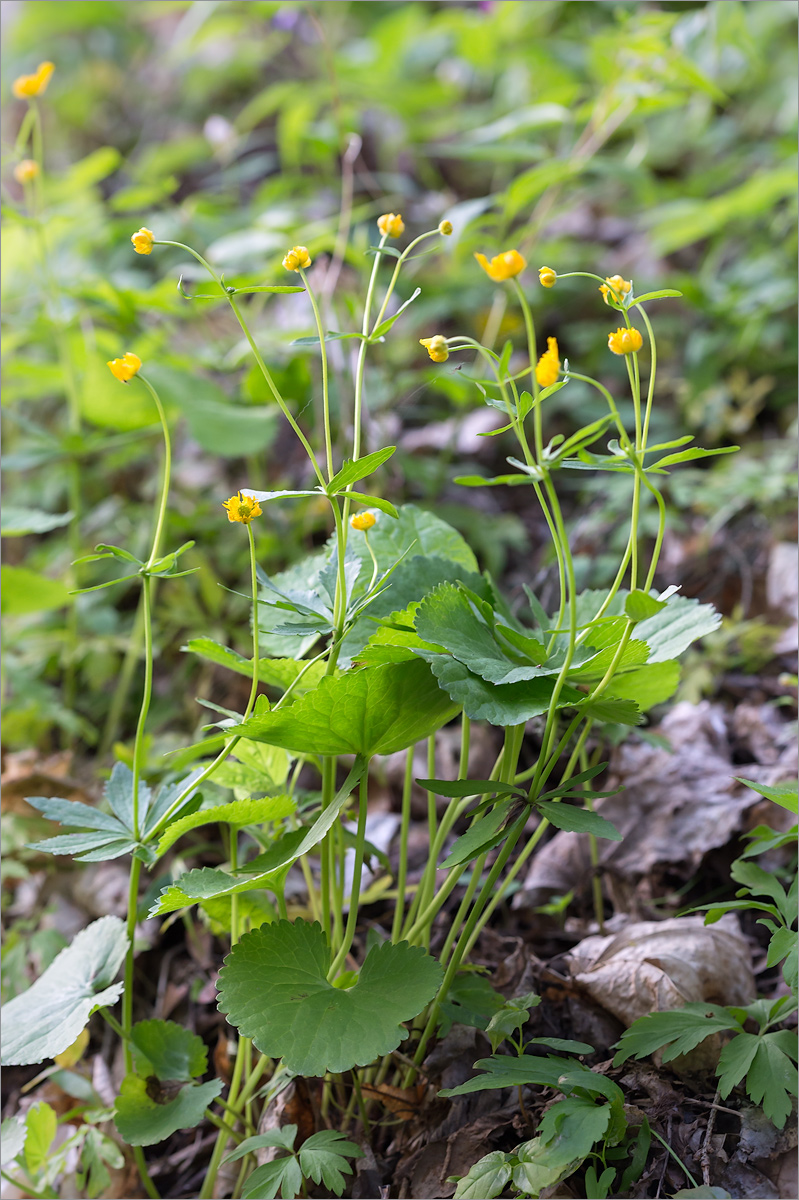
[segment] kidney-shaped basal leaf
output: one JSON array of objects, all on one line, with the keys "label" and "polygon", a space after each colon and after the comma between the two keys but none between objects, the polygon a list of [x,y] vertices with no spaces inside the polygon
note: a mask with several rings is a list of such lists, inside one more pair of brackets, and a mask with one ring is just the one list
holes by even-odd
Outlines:
[{"label": "kidney-shaped basal leaf", "polygon": [[321,1076],[327,1071],[341,1072],[393,1051],[407,1034],[401,1023],[415,1017],[433,997],[444,974],[439,964],[421,948],[387,942],[369,951],[355,985],[348,989],[334,988],[326,979],[330,963],[329,947],[319,924],[281,921],[245,934],[226,959],[220,975],[219,1007],[243,1036],[251,1037],[261,1053],[281,1059],[290,1070],[306,1076]]},{"label": "kidney-shaped basal leaf", "polygon": [[338,678],[324,677],[317,689],[298,700],[290,707],[254,717],[231,730],[238,735],[267,742],[296,752],[326,755],[359,754],[366,756],[395,753],[428,736],[455,716],[461,706],[439,688],[427,665],[417,660],[350,672]]},{"label": "kidney-shaped basal leaf", "polygon": [[70,946],[64,949],[31,987],[4,1005],[2,1011],[3,1043],[2,1061],[4,1065],[35,1064],[61,1053],[73,1043],[85,1026],[91,1013],[97,1008],[116,1003],[123,989],[123,983],[113,983],[129,945],[124,923],[118,917],[106,916],[94,922],[78,934]]}]

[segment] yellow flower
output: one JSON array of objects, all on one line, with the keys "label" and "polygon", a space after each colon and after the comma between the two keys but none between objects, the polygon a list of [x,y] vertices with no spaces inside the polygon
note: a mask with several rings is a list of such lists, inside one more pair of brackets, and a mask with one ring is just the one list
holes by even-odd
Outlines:
[{"label": "yellow flower", "polygon": [[139,371],[142,363],[139,357],[131,352],[126,352],[122,358],[109,361],[107,364],[113,375],[119,380],[124,383],[128,383]]},{"label": "yellow flower", "polygon": [[308,268],[311,264],[312,260],[306,247],[297,245],[285,254],[282,264],[286,270],[298,271],[301,268]]},{"label": "yellow flower", "polygon": [[452,223],[448,220],[442,220],[438,226],[438,230],[440,234],[447,236],[451,235],[453,231]]},{"label": "yellow flower", "polygon": [[542,286],[546,288],[553,288],[557,279],[557,273],[551,268],[543,265],[539,270],[539,280]]},{"label": "yellow flower", "polygon": [[55,68],[52,62],[46,61],[39,64],[35,74],[29,75],[23,75],[14,80],[12,87],[14,95],[20,98],[34,97],[44,93]]},{"label": "yellow flower", "polygon": [[547,339],[548,350],[539,358],[535,373],[537,381],[541,387],[549,387],[557,381],[561,365],[556,338],[551,337]]},{"label": "yellow flower", "polygon": [[496,282],[501,282],[516,276],[525,269],[527,262],[517,250],[513,249],[501,253],[488,261],[485,255],[481,254],[474,255],[478,262],[492,280]]},{"label": "yellow flower", "polygon": [[603,296],[605,303],[609,304],[609,297],[618,303],[622,303],[624,298],[631,290],[632,285],[631,282],[625,281],[619,274],[612,277],[606,277],[605,284],[601,285],[599,289]]},{"label": "yellow flower", "polygon": [[251,496],[243,495],[238,491],[233,497],[223,502],[223,506],[227,511],[229,521],[249,524],[253,518],[262,515],[262,510],[258,501]]},{"label": "yellow flower", "polygon": [[404,231],[405,227],[401,214],[388,213],[379,217],[377,223],[381,235],[392,238],[399,238]]},{"label": "yellow flower", "polygon": [[154,240],[154,236],[153,232],[145,227],[143,227],[131,236],[131,241],[137,254],[142,254],[149,255],[152,251]]},{"label": "yellow flower", "polygon": [[13,173],[15,180],[22,184],[30,182],[38,176],[39,172],[39,168],[38,163],[30,159],[24,159],[15,166]]},{"label": "yellow flower", "polygon": [[619,327],[615,332],[611,332],[608,336],[608,345],[613,354],[624,355],[640,350],[643,343],[642,335],[636,328]]},{"label": "yellow flower", "polygon": [[426,347],[430,358],[435,362],[445,362],[449,356],[447,341],[442,335],[434,335],[432,338],[420,339],[420,344]]},{"label": "yellow flower", "polygon": [[365,532],[376,524],[376,517],[372,512],[367,511],[354,515],[350,519],[350,524],[353,529]]}]

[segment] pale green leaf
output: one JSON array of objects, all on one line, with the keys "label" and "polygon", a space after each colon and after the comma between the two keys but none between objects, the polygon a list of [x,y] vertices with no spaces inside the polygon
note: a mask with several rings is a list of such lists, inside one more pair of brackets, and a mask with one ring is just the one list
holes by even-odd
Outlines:
[{"label": "pale green leaf", "polygon": [[163,1102],[163,1098],[154,1099],[148,1092],[148,1081],[133,1073],[123,1080],[115,1107],[114,1120],[120,1136],[131,1146],[151,1145],[162,1141],[178,1130],[195,1128],[203,1119],[205,1110],[220,1093],[225,1085],[219,1078],[200,1085],[186,1084],[174,1099]]},{"label": "pale green leaf", "polygon": [[172,822],[167,828],[159,843],[158,850],[159,857],[182,836],[190,830],[204,825],[218,823],[228,824],[239,828],[276,820],[289,815],[296,810],[296,802],[289,795],[283,795],[254,799],[236,800],[229,803],[201,810]]},{"label": "pale green leaf", "polygon": [[70,945],[63,950],[31,987],[3,1006],[3,1063],[7,1065],[34,1064],[63,1052],[75,1041],[96,1008],[114,1004],[123,990],[123,983],[113,983],[128,947],[128,939],[124,923],[118,917],[106,916],[94,922],[79,933]]}]

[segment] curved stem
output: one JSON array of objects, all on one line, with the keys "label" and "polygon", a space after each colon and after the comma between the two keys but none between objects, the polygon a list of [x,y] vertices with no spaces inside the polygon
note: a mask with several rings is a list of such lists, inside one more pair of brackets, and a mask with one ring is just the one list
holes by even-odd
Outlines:
[{"label": "curved stem", "polygon": [[229,292],[213,268],[204,257],[192,248],[180,242],[158,239],[152,244],[173,246],[183,249],[194,257],[208,272],[220,288],[223,295],[227,300],[249,344],[261,372],[274,398],[306,452],[320,484],[324,487],[326,481],[308,441],[289,409],[282,395],[276,385],[259,351],[247,324],[231,292]]},{"label": "curved stem", "polygon": [[415,746],[411,745],[407,751],[403,785],[399,856],[397,875],[397,896],[393,918],[391,939],[394,944],[400,940],[403,920],[407,874],[407,856],[411,809],[411,802],[413,778],[413,762]]},{"label": "curved stem", "polygon": [[322,374],[323,408],[324,434],[328,480],[332,479],[334,474],[332,444],[330,421],[328,366],[325,338],[325,333],[317,301],[304,269],[300,267],[299,272],[305,286],[313,311],[320,343]]}]

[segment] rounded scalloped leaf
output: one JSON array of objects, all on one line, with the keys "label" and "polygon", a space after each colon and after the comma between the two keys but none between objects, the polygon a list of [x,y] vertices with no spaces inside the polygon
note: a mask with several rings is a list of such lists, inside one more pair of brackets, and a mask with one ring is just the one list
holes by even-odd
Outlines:
[{"label": "rounded scalloped leaf", "polygon": [[207,1068],[207,1051],[201,1037],[173,1021],[153,1019],[139,1022],[133,1026],[131,1033],[137,1068],[142,1074],[155,1074],[160,1080],[177,1080],[187,1082],[203,1074]]},{"label": "rounded scalloped leaf", "polygon": [[20,1065],[35,1064],[61,1053],[72,1045],[85,1026],[92,1012],[99,1007],[114,1004],[123,990],[123,983],[113,983],[129,944],[124,922],[115,916],[106,916],[94,922],[78,934],[70,945],[62,951],[30,988],[4,1005],[2,1010],[3,1038],[3,1065]]},{"label": "rounded scalloped leaf", "polygon": [[151,1081],[136,1075],[129,1075],[123,1081],[116,1101],[114,1119],[119,1135],[131,1146],[151,1145],[164,1140],[177,1130],[193,1128],[203,1119],[205,1110],[223,1089],[223,1081],[218,1078],[200,1085],[185,1084],[174,1098],[165,1102],[161,1095],[150,1095],[150,1090],[155,1091],[159,1081],[154,1077],[155,1086],[151,1088]]},{"label": "rounded scalloped leaf", "polygon": [[395,1049],[408,1034],[401,1024],[415,1017],[435,995],[443,976],[442,967],[421,948],[387,942],[369,951],[355,985],[348,989],[334,988],[326,979],[331,954],[319,923],[281,921],[245,934],[226,959],[219,978],[219,1007],[243,1036],[250,1037],[262,1054],[281,1059],[290,1070],[306,1076],[322,1076],[326,1071],[341,1072],[357,1065],[366,1065]]}]

